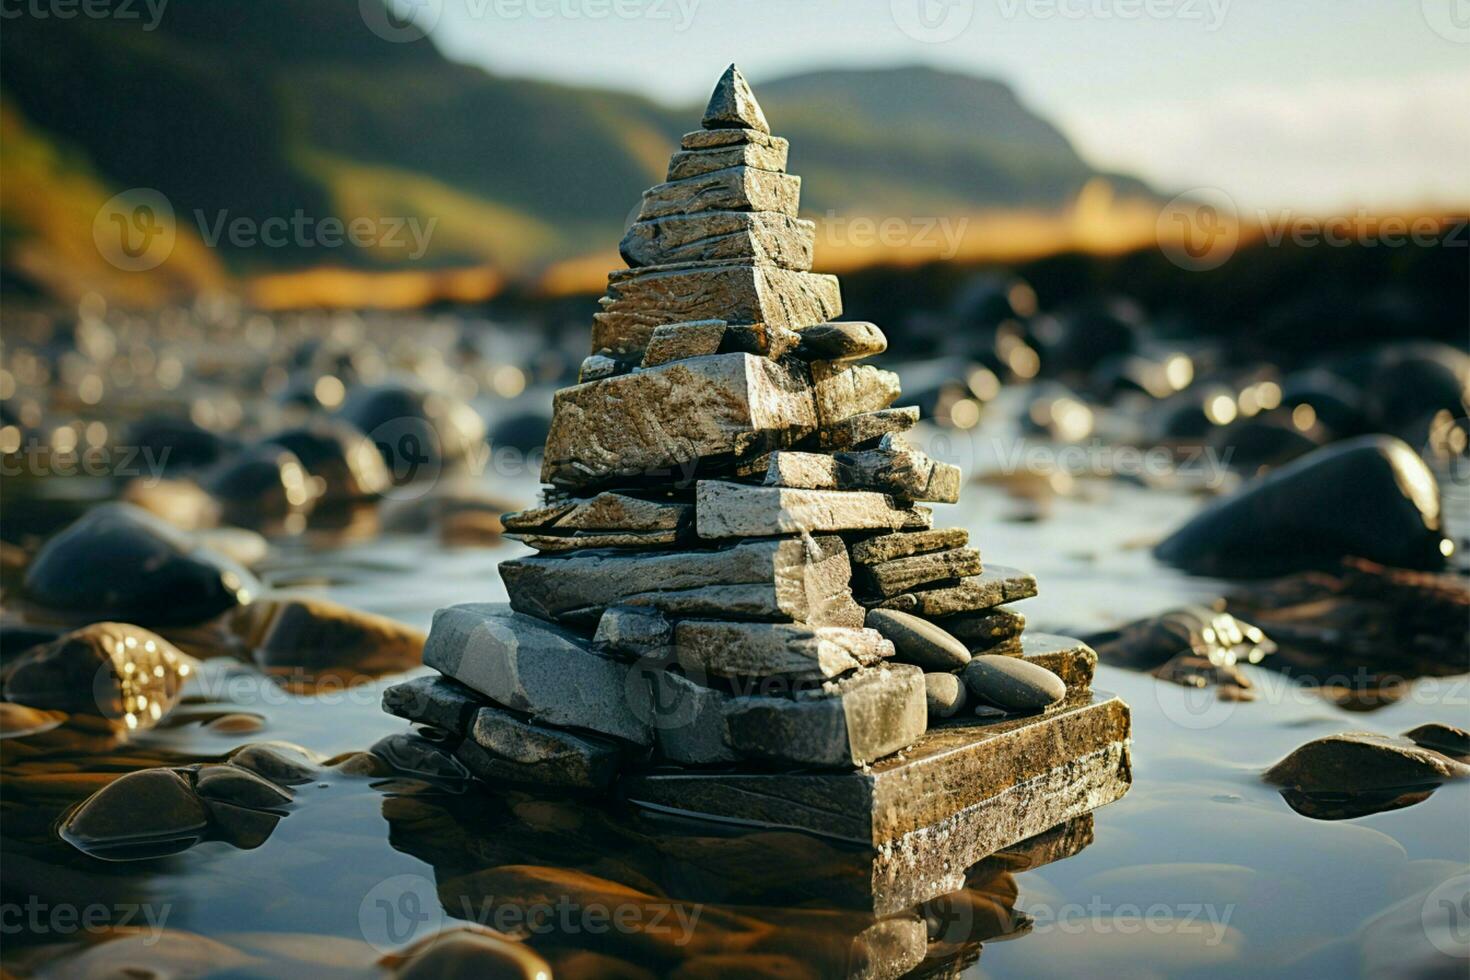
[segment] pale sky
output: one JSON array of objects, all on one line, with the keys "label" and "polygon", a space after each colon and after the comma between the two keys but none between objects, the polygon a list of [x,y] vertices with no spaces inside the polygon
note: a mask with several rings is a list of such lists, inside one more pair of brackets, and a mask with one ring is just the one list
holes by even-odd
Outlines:
[{"label": "pale sky", "polygon": [[635,91],[668,103],[701,102],[725,65],[736,61],[759,92],[760,80],[825,67],[927,64],[1000,79],[1016,88],[1024,102],[1059,125],[1093,164],[1138,174],[1166,191],[1208,187],[1226,190],[1242,210],[1287,208],[1325,213],[1437,204],[1470,205],[1470,8],[1466,0],[398,0],[419,5],[418,15],[447,55],[505,74]]}]

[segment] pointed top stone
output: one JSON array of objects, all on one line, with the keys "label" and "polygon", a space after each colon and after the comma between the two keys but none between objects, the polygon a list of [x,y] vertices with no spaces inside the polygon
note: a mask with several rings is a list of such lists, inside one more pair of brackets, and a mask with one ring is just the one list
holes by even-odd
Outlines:
[{"label": "pointed top stone", "polygon": [[703,129],[720,129],[743,128],[765,133],[770,133],[769,125],[747,82],[737,67],[732,63],[720,78],[708,102],[702,122]]}]

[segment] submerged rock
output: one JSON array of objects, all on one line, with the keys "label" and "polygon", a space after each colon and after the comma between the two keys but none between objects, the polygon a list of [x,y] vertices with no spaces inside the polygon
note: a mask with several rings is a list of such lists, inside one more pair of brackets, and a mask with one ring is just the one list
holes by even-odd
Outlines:
[{"label": "submerged rock", "polygon": [[426,638],[423,632],[386,617],[349,608],[316,596],[270,596],[242,609],[233,619],[234,629],[254,652],[256,661],[266,667],[301,667],[313,670],[346,666],[363,673],[377,674],[412,667],[418,663]]},{"label": "submerged rock", "polygon": [[82,849],[148,842],[191,842],[203,835],[209,823],[208,812],[186,777],[177,770],[158,768],[128,773],[115,780],[82,803],[64,823],[62,834]]},{"label": "submerged rock", "polygon": [[1455,757],[1470,757],[1470,733],[1461,728],[1439,723],[1427,723],[1402,734],[1416,744]]},{"label": "submerged rock", "polygon": [[436,477],[445,469],[457,466],[485,448],[485,422],[474,409],[462,401],[437,393],[426,394],[405,386],[390,384],[357,389],[348,397],[338,414],[366,434],[377,447],[394,483],[399,485]]},{"label": "submerged rock", "polygon": [[196,625],[250,600],[260,591],[254,577],[234,562],[197,546],[186,536],[146,512],[126,504],[106,504],[95,508],[49,540],[28,567],[24,585],[26,593],[39,604],[79,616],[123,621],[146,626]]},{"label": "submerged rock", "polygon": [[1310,792],[1350,793],[1398,790],[1416,786],[1433,785],[1470,776],[1470,767],[1431,749],[1424,748],[1407,739],[1360,732],[1352,732],[1317,739],[1298,748],[1268,770],[1264,777],[1268,782]]},{"label": "submerged rock", "polygon": [[37,708],[101,715],[130,729],[151,727],[175,706],[185,680],[195,667],[195,661],[155,634],[131,625],[107,622],[89,625],[24,654],[6,672],[4,687],[5,699]]},{"label": "submerged rock", "polygon": [[1334,566],[1344,557],[1355,556],[1403,568],[1430,570],[1441,568],[1453,547],[1442,532],[1439,487],[1432,472],[1408,445],[1390,437],[1368,436],[1325,447],[1247,485],[1239,493],[1211,504],[1154,549],[1157,559],[1195,574],[1245,578],[1272,576],[1306,568]]},{"label": "submerged rock", "polygon": [[226,460],[205,477],[204,486],[222,504],[222,518],[229,523],[250,526],[280,522],[308,512],[315,501],[317,490],[299,459],[291,452],[277,445],[263,444],[246,450]]},{"label": "submerged rock", "polygon": [[430,935],[400,951],[384,957],[380,964],[390,969],[395,980],[436,980],[440,978],[485,978],[489,980],[552,980],[552,969],[542,957],[524,944],[509,939],[500,934],[467,926],[463,926]]},{"label": "submerged rock", "polygon": [[382,456],[373,442],[355,428],[344,423],[321,420],[308,425],[278,433],[264,441],[290,451],[312,477],[321,482],[318,490],[322,503],[343,503],[376,496],[388,488],[391,482]]}]

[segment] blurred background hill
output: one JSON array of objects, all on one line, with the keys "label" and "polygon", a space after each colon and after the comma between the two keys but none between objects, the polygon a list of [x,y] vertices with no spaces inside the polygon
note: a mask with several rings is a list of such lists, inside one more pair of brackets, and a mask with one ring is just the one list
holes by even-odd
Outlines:
[{"label": "blurred background hill", "polygon": [[[174,256],[149,287],[211,288],[231,278],[290,273],[326,266],[382,271],[407,265],[401,249],[280,247],[200,247],[200,225],[212,226],[222,212],[256,221],[279,215],[405,216],[438,221],[418,270],[487,265],[504,276],[523,279],[584,255],[601,275],[641,190],[661,178],[670,150],[698,118],[701,105],[669,107],[634,94],[501,76],[445,58],[427,37],[392,44],[368,30],[355,0],[174,0],[153,31],[119,18],[9,20],[0,40],[4,131],[4,242],[7,284],[70,296],[90,287],[115,292],[117,278],[92,246],[92,224],[101,203],[124,188],[153,187],[172,202],[181,240]],[[827,70],[758,81],[759,94],[776,131],[792,142],[791,169],[804,177],[803,211],[810,216],[971,215],[999,208],[1057,215],[1073,205],[1085,188],[1105,186],[1110,196],[1154,200],[1155,194],[1140,181],[1091,167],[1057,127],[1028,109],[1004,83],[932,67]],[[572,283],[579,288],[588,280],[572,262]]]}]

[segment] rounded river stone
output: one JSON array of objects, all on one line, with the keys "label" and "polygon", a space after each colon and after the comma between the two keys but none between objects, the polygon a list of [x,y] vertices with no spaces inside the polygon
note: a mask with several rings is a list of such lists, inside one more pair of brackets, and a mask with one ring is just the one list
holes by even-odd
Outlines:
[{"label": "rounded river stone", "polygon": [[924,677],[928,715],[932,718],[946,718],[954,716],[964,708],[968,699],[965,685],[956,673],[926,673]]},{"label": "rounded river stone", "polygon": [[892,609],[873,609],[866,614],[866,626],[877,631],[893,643],[896,651],[895,660],[916,665],[927,671],[945,672],[964,667],[971,659],[970,652],[961,641],[934,624],[915,615]]},{"label": "rounded river stone", "polygon": [[1065,696],[1066,688],[1061,678],[1053,672],[1019,658],[1000,655],[981,655],[972,659],[963,672],[964,681],[972,694],[986,702],[1011,711],[1032,711],[1047,707]]}]

